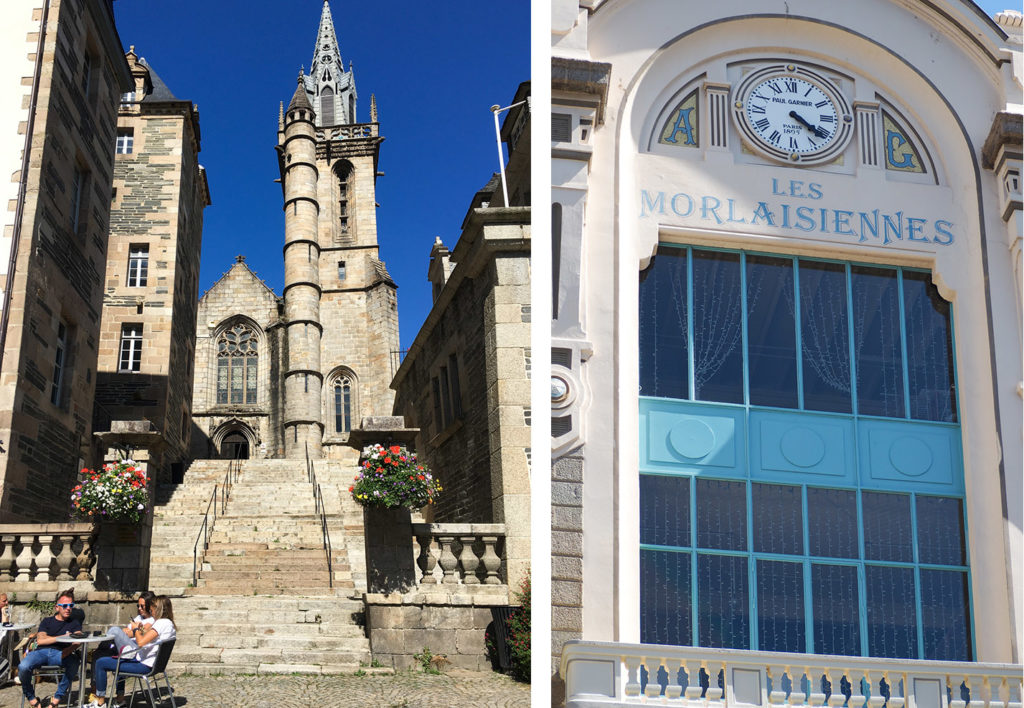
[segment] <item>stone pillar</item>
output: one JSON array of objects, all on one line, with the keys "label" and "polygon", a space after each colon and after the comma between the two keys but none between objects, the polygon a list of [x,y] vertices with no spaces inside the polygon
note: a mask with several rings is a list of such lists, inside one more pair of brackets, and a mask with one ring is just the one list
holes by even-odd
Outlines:
[{"label": "stone pillar", "polygon": [[284,304],[288,352],[284,376],[284,405],[283,428],[286,458],[303,458],[308,450],[311,457],[320,458],[323,429],[320,406],[322,383],[320,356],[321,341],[319,264],[320,250],[317,234],[320,207],[317,198],[316,136],[313,122],[314,112],[305,95],[300,75],[298,88],[286,115],[282,153],[282,177],[284,188],[285,234],[284,258],[285,262]]}]

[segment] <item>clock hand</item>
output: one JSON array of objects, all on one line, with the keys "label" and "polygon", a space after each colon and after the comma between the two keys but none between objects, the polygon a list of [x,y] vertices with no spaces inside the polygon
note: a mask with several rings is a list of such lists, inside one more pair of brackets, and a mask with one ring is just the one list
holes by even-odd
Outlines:
[{"label": "clock hand", "polygon": [[819,138],[826,138],[829,136],[829,132],[819,126],[813,126],[794,110],[791,110],[788,115],[793,118],[810,130]]}]

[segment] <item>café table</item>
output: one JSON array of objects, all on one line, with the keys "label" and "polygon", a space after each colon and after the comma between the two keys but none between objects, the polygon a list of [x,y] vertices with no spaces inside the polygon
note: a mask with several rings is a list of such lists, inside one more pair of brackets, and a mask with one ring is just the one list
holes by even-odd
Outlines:
[{"label": "caf\u00e9 table", "polygon": [[8,637],[7,635],[23,630],[34,628],[36,623],[17,623],[0,626],[0,645],[3,649],[3,653],[0,656],[0,662],[5,662],[7,663],[0,663],[0,686],[12,680],[11,673],[13,665],[14,637]]},{"label": "caf\u00e9 table", "polygon": [[67,644],[80,645],[81,649],[79,700],[77,704],[80,708],[85,705],[86,689],[86,666],[88,662],[87,648],[89,644],[99,644],[110,639],[105,635],[102,634],[98,635],[89,635],[79,638],[68,635],[56,637],[56,641],[60,643]]}]

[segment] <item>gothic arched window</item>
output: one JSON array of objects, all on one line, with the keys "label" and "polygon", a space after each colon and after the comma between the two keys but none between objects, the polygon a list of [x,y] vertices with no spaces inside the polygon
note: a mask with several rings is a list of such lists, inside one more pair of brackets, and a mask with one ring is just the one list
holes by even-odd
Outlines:
[{"label": "gothic arched window", "polygon": [[342,433],[347,433],[351,431],[352,427],[352,399],[353,389],[351,379],[346,376],[342,376],[335,381],[333,390],[334,402],[335,432]]},{"label": "gothic arched window", "polygon": [[351,189],[352,165],[345,161],[341,161],[335,164],[334,171],[336,177],[337,215],[337,228],[335,232],[337,239],[351,239],[349,203],[349,196]]},{"label": "gothic arched window", "polygon": [[217,404],[255,404],[257,400],[258,336],[253,329],[240,323],[227,328],[219,337],[217,341]]}]

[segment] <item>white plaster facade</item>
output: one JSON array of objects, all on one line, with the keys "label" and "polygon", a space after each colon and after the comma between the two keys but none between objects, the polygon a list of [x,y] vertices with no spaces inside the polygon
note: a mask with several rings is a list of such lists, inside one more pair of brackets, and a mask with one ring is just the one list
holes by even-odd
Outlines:
[{"label": "white plaster facade", "polygon": [[[983,148],[1001,114],[1021,115],[1020,13],[1003,13],[998,24],[966,0],[906,1],[721,0],[710,4],[666,0],[554,0],[552,113],[570,116],[568,139],[553,141],[552,198],[562,212],[555,228],[557,317],[552,321],[553,372],[569,383],[569,392],[552,414],[572,416],[570,431],[553,439],[555,502],[558,506],[559,465],[571,457],[581,464],[577,501],[582,508],[580,615],[574,621],[571,603],[554,599],[555,658],[566,639],[640,643],[639,414],[638,279],[661,241],[930,269],[942,296],[952,303],[962,441],[975,661],[1018,663],[1024,638],[1024,550],[1022,525],[1020,189],[1020,132],[992,160],[983,159]],[[854,135],[837,162],[822,166],[782,164],[759,156],[742,142],[731,112],[735,88],[747,71],[773,60],[816,67],[837,81],[856,117]],[[901,116],[933,163],[928,179],[907,178],[886,169],[864,144],[861,114],[881,104]],[[924,231],[887,242],[835,224],[835,211],[875,211],[925,219]],[[657,144],[670,107],[694,87],[700,94],[701,145],[688,150]],[[827,223],[803,230],[782,217],[783,203],[829,209]],[[729,97],[724,121],[712,127],[714,94]],[[554,583],[557,587],[560,546],[556,511]],[[774,221],[755,216],[762,202],[770,208]],[[572,546],[572,527],[567,525],[561,546]],[[558,350],[572,354],[559,363]]]}]

